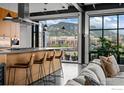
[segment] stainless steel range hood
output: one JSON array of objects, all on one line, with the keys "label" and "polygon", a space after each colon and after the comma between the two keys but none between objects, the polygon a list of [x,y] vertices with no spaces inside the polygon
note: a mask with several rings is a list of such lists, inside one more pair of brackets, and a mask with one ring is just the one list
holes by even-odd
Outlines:
[{"label": "stainless steel range hood", "polygon": [[29,3],[19,3],[18,6],[18,17],[14,18],[13,19],[14,22],[24,23],[29,24],[34,24],[38,25],[40,24],[31,20],[30,19],[29,7]]},{"label": "stainless steel range hood", "polygon": [[18,6],[18,16],[22,18],[29,18],[30,17],[29,10],[29,3],[19,3]]}]

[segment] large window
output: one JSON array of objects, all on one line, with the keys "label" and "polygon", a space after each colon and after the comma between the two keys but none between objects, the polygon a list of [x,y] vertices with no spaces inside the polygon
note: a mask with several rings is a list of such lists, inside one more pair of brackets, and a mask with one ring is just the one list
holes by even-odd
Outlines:
[{"label": "large window", "polygon": [[94,58],[98,57],[97,54],[97,49],[100,45],[101,46],[103,45],[99,43],[99,39],[100,37],[105,38],[113,42],[112,43],[112,44],[118,46],[117,55],[118,64],[119,63],[124,64],[124,54],[123,56],[124,52],[124,15],[111,15],[107,16],[108,15],[104,16],[91,16],[90,19],[90,24],[89,29],[90,27],[89,31],[90,29],[90,45],[89,43],[90,53],[89,51],[90,55],[90,60],[94,59]]},{"label": "large window", "polygon": [[[40,21],[41,25],[42,23],[43,29],[42,29],[44,33],[43,36],[44,34],[43,43],[44,45],[42,46],[49,47],[68,47],[68,49],[65,53],[64,61],[65,59],[66,63],[68,59],[68,62],[77,62],[78,58],[77,59],[78,55],[78,45],[77,47],[78,43],[78,18],[74,17],[70,18],[56,19],[55,19]],[[39,39],[41,39],[40,37],[42,36],[38,35],[40,36]],[[43,28],[45,27],[46,29]],[[41,46],[40,44],[39,46]]]}]

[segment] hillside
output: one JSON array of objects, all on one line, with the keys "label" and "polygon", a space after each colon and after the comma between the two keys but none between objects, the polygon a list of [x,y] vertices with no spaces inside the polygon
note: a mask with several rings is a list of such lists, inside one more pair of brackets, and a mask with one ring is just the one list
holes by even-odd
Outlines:
[{"label": "hillside", "polygon": [[[60,23],[51,25],[48,27],[49,35],[52,36],[75,36],[78,30],[78,24],[71,23],[61,22]],[[65,28],[65,30],[62,29],[63,25]]]}]

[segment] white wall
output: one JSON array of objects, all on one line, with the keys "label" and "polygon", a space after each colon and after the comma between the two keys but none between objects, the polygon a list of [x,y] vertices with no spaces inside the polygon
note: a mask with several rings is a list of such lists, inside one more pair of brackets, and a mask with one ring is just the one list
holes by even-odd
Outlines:
[{"label": "white wall", "polygon": [[119,8],[115,9],[111,9],[103,10],[99,10],[89,11],[85,13],[85,39],[86,37],[85,42],[85,49],[86,47],[85,52],[85,63],[88,63],[89,61],[89,16],[96,15],[102,15],[113,14],[117,14],[124,13],[124,8]]},{"label": "white wall", "polygon": [[31,26],[32,25],[20,24],[20,47],[23,48],[27,47],[31,47],[31,45],[32,41],[31,43],[32,39]]}]

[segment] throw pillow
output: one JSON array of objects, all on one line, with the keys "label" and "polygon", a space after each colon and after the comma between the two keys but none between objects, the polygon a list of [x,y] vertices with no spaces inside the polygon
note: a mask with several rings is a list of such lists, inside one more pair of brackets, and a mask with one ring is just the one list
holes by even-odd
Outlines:
[{"label": "throw pillow", "polygon": [[100,58],[102,65],[102,67],[107,77],[112,77],[117,75],[118,71],[116,67],[115,66],[115,65],[109,57],[107,57],[101,56]]},{"label": "throw pillow", "polygon": [[118,65],[116,60],[114,56],[114,55],[108,57],[109,59],[108,60],[112,62],[114,64],[115,68],[116,70],[117,68],[117,72],[121,72],[120,71],[119,65]]},{"label": "throw pillow", "polygon": [[86,82],[85,80],[85,85],[100,85],[96,80],[90,77],[86,76],[85,75]]},{"label": "throw pillow", "polygon": [[106,85],[106,79],[105,74],[101,66],[97,64],[93,63],[89,63],[89,65],[87,67],[88,69],[94,72],[102,85]]},{"label": "throw pillow", "polygon": [[[82,77],[86,76],[90,77],[94,79],[98,82],[100,83],[100,82],[96,74],[91,70],[86,67],[87,68],[82,69],[81,74],[80,72],[79,76],[84,76]],[[84,77],[84,79],[85,79],[85,78]]]},{"label": "throw pillow", "polygon": [[84,76],[79,76],[73,79],[73,80],[81,84],[81,85],[85,85],[85,81],[86,81]]}]

